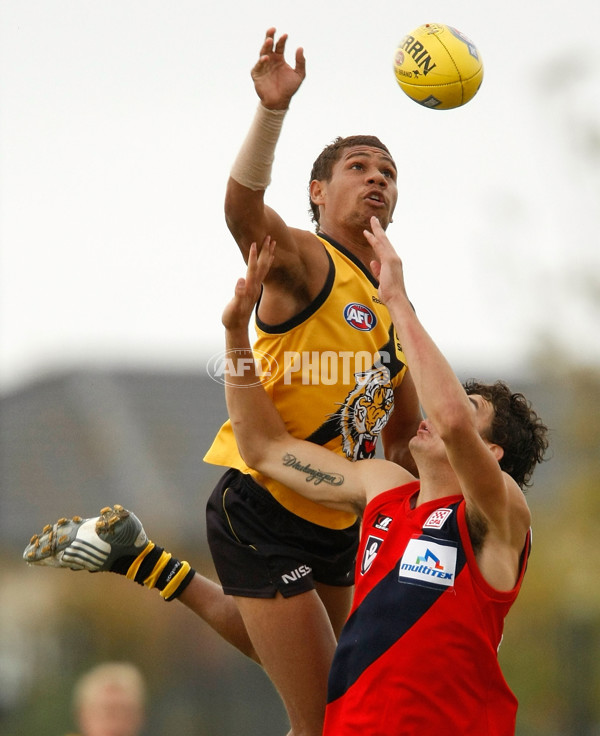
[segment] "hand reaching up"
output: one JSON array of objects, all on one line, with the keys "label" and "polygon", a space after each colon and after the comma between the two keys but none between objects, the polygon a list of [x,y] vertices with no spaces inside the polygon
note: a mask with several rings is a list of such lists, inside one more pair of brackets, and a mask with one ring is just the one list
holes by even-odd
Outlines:
[{"label": "hand reaching up", "polygon": [[373,249],[376,260],[371,261],[371,269],[374,275],[379,281],[379,296],[384,303],[389,304],[394,298],[401,297],[408,300],[405,286],[402,261],[389,240],[378,219],[374,215],[371,219],[372,232],[364,230],[365,237]]},{"label": "hand reaching up", "polygon": [[263,242],[259,254],[256,243],[252,243],[249,253],[246,277],[237,280],[233,299],[225,307],[222,317],[222,322],[226,329],[232,331],[238,329],[246,330],[253,310],[261,293],[262,283],[272,264],[274,257],[276,243],[268,234]]},{"label": "hand reaching up", "polygon": [[300,86],[306,75],[305,66],[305,60],[302,47],[297,49],[295,57],[295,67],[293,68],[286,62],[284,56],[287,34],[282,34],[275,44],[275,27],[267,30],[266,36],[260,51],[260,56],[251,73],[255,85],[255,89],[264,107],[271,109],[284,110],[288,108],[291,99]]}]

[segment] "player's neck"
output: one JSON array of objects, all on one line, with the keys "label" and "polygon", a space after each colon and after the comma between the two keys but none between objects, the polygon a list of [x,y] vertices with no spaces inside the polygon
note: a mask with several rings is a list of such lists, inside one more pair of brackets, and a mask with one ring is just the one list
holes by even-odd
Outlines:
[{"label": "player's neck", "polygon": [[371,247],[366,240],[362,230],[357,228],[351,228],[329,224],[325,224],[320,229],[321,232],[340,244],[349,251],[357,258],[369,269],[374,256],[373,251]]},{"label": "player's neck", "polygon": [[456,495],[462,495],[462,491],[456,475],[449,466],[445,467],[439,464],[436,464],[424,469],[419,467],[420,477],[420,490],[417,498],[416,505],[421,505],[427,502],[446,497]]}]

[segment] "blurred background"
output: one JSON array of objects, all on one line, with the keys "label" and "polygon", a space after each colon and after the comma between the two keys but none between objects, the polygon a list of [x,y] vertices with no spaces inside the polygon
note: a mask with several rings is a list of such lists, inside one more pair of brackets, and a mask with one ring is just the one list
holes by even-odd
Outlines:
[{"label": "blurred background", "polygon": [[[399,203],[390,236],[404,256],[411,301],[462,378],[506,379],[530,398],[551,429],[552,452],[528,494],[534,520],[534,548],[523,590],[508,619],[500,656],[507,680],[520,700],[517,736],[598,736],[600,732],[600,559],[598,478],[600,473],[600,54],[595,36],[600,16],[597,0],[547,1],[543,11],[506,0],[498,10],[436,0],[409,9],[385,0],[369,10],[356,0],[294,3],[259,0],[250,6],[147,0],[0,0],[0,649],[0,734],[16,736],[42,731],[60,736],[71,730],[70,689],[81,672],[100,661],[125,658],[141,666],[151,689],[151,716],[144,736],[238,734],[281,736],[288,730],[282,707],[266,676],[182,607],[114,575],[29,568],[20,557],[31,535],[62,515],[93,516],[106,504],[121,503],[140,515],[151,538],[214,578],[205,542],[204,505],[220,472],[201,461],[226,412],[222,390],[205,372],[209,357],[222,348],[220,312],[244,266],[221,215],[226,178],[256,105],[249,73],[267,26],[290,32],[288,59],[301,44],[307,55],[307,79],[293,102],[277,152],[269,201],[289,223],[310,229],[305,195],[310,164],[334,136],[373,132],[389,145],[399,165]],[[452,24],[475,40],[483,56],[486,77],[476,98],[461,110],[425,111],[405,97],[394,81],[391,63],[395,47],[406,32],[428,20]]]}]

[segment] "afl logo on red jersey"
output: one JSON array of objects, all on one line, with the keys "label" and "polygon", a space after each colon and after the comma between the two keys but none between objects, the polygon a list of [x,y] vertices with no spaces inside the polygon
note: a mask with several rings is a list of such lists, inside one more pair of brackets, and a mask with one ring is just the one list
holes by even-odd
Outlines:
[{"label": "afl logo on red jersey", "polygon": [[363,331],[371,331],[375,326],[377,322],[377,318],[373,311],[363,304],[357,303],[349,303],[344,309],[344,317],[347,323],[356,330]]}]

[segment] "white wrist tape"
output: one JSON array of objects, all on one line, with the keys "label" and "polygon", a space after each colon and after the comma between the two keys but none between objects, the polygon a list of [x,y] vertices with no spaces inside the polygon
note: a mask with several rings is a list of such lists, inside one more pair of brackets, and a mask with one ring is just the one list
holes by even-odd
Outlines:
[{"label": "white wrist tape", "polygon": [[234,162],[230,173],[231,177],[240,184],[254,191],[263,190],[270,184],[272,167],[276,145],[278,141],[283,121],[287,110],[269,110],[259,103],[253,122]]}]

